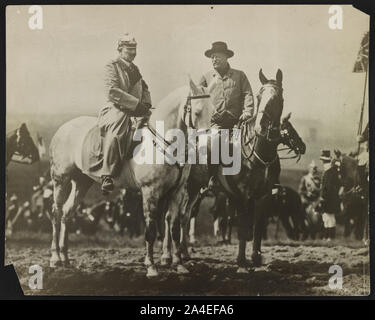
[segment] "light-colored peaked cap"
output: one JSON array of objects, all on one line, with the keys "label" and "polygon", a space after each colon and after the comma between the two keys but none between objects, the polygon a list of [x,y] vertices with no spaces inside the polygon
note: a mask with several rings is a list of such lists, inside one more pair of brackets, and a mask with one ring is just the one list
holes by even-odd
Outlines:
[{"label": "light-colored peaked cap", "polygon": [[118,41],[118,50],[123,47],[125,46],[129,48],[136,48],[137,44],[136,40],[135,40],[134,36],[129,33],[125,33],[123,36],[122,35]]}]

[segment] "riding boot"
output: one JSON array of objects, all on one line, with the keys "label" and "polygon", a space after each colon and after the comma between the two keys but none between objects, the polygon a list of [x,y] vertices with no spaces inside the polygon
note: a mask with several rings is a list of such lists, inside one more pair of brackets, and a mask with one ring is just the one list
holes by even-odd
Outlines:
[{"label": "riding boot", "polygon": [[208,166],[208,171],[210,178],[207,187],[207,191],[209,191],[213,192],[217,185],[218,185],[217,176],[219,165],[215,164],[212,164]]},{"label": "riding boot", "polygon": [[330,233],[331,231],[330,237],[332,240],[335,239],[336,233],[336,227],[332,227],[331,229],[330,227]]},{"label": "riding boot", "polygon": [[329,238],[329,229],[325,227],[324,227],[322,239],[325,240]]}]

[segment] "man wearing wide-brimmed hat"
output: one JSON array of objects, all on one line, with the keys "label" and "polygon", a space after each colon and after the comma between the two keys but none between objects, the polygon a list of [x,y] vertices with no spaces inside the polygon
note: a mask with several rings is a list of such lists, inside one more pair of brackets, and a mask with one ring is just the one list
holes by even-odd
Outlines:
[{"label": "man wearing wide-brimmed hat", "polygon": [[114,187],[112,177],[118,168],[118,164],[125,157],[127,145],[126,144],[127,138],[131,128],[131,117],[143,117],[147,120],[150,115],[151,103],[150,93],[147,85],[143,79],[137,66],[132,63],[136,55],[137,42],[134,37],[129,34],[126,34],[118,40],[117,48],[119,55],[115,61],[111,61],[106,67],[106,92],[108,103],[100,112],[98,124],[104,137],[103,142],[102,188],[103,194],[108,194]]},{"label": "man wearing wide-brimmed hat", "polygon": [[228,48],[226,42],[218,41],[213,43],[211,48],[205,51],[205,56],[211,59],[213,68],[214,69],[203,75],[199,83],[202,86],[207,87],[214,105],[214,111],[211,122],[212,127],[220,129],[231,129],[240,120],[246,120],[252,117],[254,112],[254,102],[252,90],[249,82],[244,72],[239,70],[232,69],[227,60],[234,55],[234,52]]},{"label": "man wearing wide-brimmed hat", "polygon": [[[233,68],[228,64],[228,59],[235,55],[233,51],[229,49],[226,43],[221,41],[213,42],[211,48],[205,51],[205,56],[211,59],[213,69],[202,76],[199,83],[200,86],[206,87],[214,106],[214,110],[211,119],[211,128],[216,129],[232,129],[240,120],[244,121],[253,117],[254,111],[254,102],[252,90],[249,82],[244,72]],[[216,176],[218,165],[211,164],[209,167],[209,174],[211,177],[208,185],[211,190],[216,183],[215,176]],[[213,139],[218,139],[218,135]]]},{"label": "man wearing wide-brimmed hat", "polygon": [[322,179],[321,195],[321,199],[320,208],[323,213],[322,216],[323,221],[325,230],[325,234],[328,241],[335,238],[336,228],[336,222],[335,215],[340,212],[340,201],[339,192],[341,184],[338,171],[336,165],[332,165],[332,158],[329,150],[322,150],[321,154],[320,159],[323,163],[323,167],[324,171]]}]

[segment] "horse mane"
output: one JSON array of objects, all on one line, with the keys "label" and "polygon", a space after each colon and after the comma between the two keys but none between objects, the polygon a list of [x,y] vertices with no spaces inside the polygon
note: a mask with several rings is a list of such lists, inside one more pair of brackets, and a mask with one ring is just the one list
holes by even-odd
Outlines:
[{"label": "horse mane", "polygon": [[354,184],[354,185],[358,184],[359,180],[359,176],[357,160],[354,158],[345,154],[341,154],[342,159],[343,173],[344,184],[350,184],[348,185]]},{"label": "horse mane", "polygon": [[184,86],[176,89],[169,94],[158,103],[152,113],[151,117],[151,121],[160,120],[165,120],[169,119],[171,115],[175,115],[177,117],[180,105],[183,99],[188,96],[190,90],[188,86]]}]

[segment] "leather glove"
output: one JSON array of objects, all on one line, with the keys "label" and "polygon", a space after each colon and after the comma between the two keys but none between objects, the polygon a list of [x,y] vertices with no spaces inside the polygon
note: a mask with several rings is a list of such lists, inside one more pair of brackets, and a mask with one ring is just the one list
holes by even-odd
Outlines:
[{"label": "leather glove", "polygon": [[249,111],[244,111],[240,117],[239,120],[242,122],[246,121],[252,118],[252,113]]},{"label": "leather glove", "polygon": [[149,104],[144,104],[140,102],[137,106],[133,113],[133,116],[138,117],[144,116],[144,115],[148,114],[151,107],[151,105]]}]

